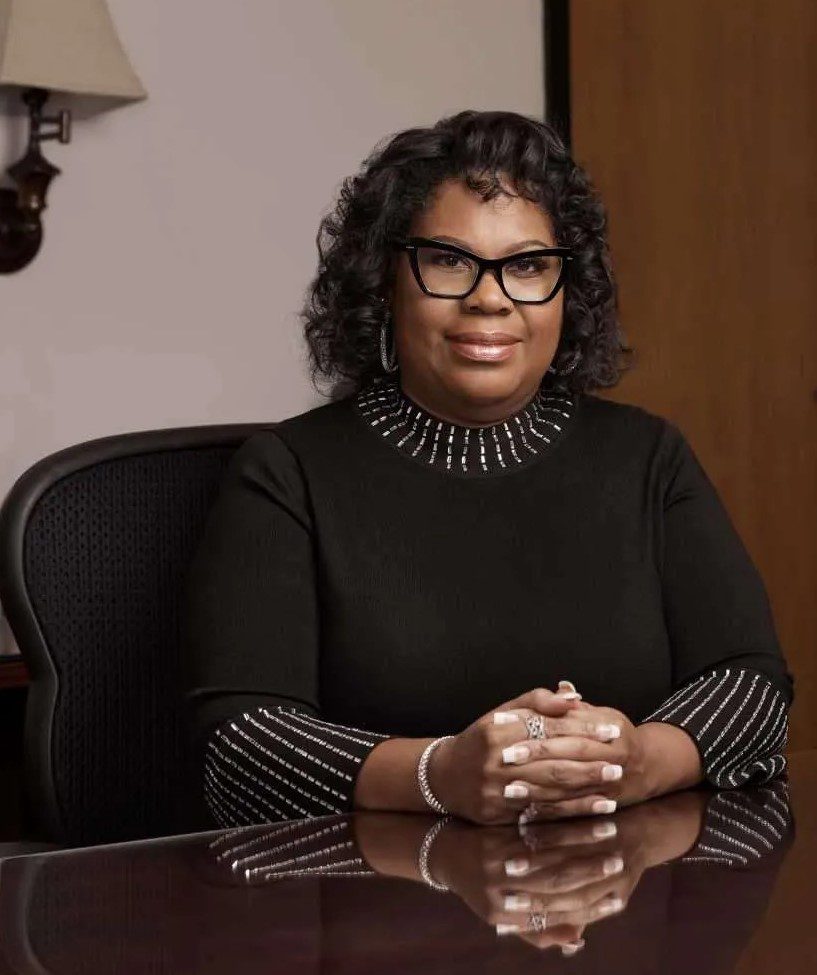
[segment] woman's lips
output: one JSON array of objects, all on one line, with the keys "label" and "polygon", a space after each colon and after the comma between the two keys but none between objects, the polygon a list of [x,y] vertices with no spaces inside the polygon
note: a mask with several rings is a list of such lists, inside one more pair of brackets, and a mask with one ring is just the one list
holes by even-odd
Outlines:
[{"label": "woman's lips", "polygon": [[483,361],[502,361],[513,355],[514,349],[518,341],[489,343],[464,340],[453,338],[449,338],[452,348],[460,355],[469,359]]}]

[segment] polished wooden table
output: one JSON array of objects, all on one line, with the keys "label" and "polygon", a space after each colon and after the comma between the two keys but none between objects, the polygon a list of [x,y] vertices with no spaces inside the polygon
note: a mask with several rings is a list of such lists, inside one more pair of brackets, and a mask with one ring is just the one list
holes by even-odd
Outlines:
[{"label": "polished wooden table", "polygon": [[[4,973],[192,973],[345,975],[507,973],[518,975],[556,971],[637,975],[812,973],[817,969],[817,925],[813,909],[817,871],[817,751],[791,754],[789,772],[768,785],[729,791],[688,790],[621,810],[614,816],[540,824],[526,829],[476,827],[423,815],[363,813],[12,857],[0,861],[0,972]],[[508,876],[507,860],[527,860],[528,872]],[[433,827],[424,876],[418,864],[422,844]],[[601,865],[619,855],[624,869],[605,876]],[[562,946],[571,939],[584,941],[576,951],[564,954]],[[593,828],[604,824],[608,836],[595,836]],[[506,895],[515,895],[514,911],[504,901]],[[604,911],[618,896],[621,908]]]}]

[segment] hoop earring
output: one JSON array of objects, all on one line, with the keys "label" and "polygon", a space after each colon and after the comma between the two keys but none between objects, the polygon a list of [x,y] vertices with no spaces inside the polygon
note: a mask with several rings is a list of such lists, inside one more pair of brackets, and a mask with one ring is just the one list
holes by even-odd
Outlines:
[{"label": "hoop earring", "polygon": [[392,373],[396,371],[399,365],[397,359],[396,347],[393,348],[390,356],[387,349],[387,329],[392,314],[387,310],[380,328],[380,357],[383,370],[387,373]]}]

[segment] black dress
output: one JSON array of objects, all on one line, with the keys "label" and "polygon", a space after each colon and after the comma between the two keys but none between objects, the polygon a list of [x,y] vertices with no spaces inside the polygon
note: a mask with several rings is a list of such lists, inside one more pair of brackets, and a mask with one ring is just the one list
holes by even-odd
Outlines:
[{"label": "black dress", "polygon": [[348,812],[357,773],[370,750],[387,737],[453,735],[502,702],[540,685],[554,690],[560,678],[571,680],[589,703],[620,709],[636,724],[661,720],[685,729],[699,748],[707,783],[723,789],[771,780],[786,768],[785,745],[794,685],[778,642],[765,587],[707,475],[676,425],[635,405],[615,403],[589,394],[557,394],[542,388],[527,406],[504,422],[488,428],[454,426],[424,411],[403,392],[396,377],[385,377],[346,399],[316,407],[251,437],[233,456],[189,573],[184,634],[185,686],[194,779],[207,815],[223,826]]}]

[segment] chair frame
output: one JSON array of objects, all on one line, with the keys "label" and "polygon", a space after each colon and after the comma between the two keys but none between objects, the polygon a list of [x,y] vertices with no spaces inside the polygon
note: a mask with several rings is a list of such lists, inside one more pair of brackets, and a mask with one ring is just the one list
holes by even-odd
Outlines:
[{"label": "chair frame", "polygon": [[25,471],[13,485],[0,508],[0,599],[30,676],[24,723],[24,791],[28,801],[28,812],[47,837],[61,839],[66,830],[55,783],[53,760],[53,721],[59,687],[57,666],[40,624],[29,592],[24,556],[26,533],[31,517],[43,497],[66,477],[104,462],[146,454],[187,449],[239,446],[254,433],[276,427],[275,422],[165,428],[116,434],[72,445],[44,457]]}]

